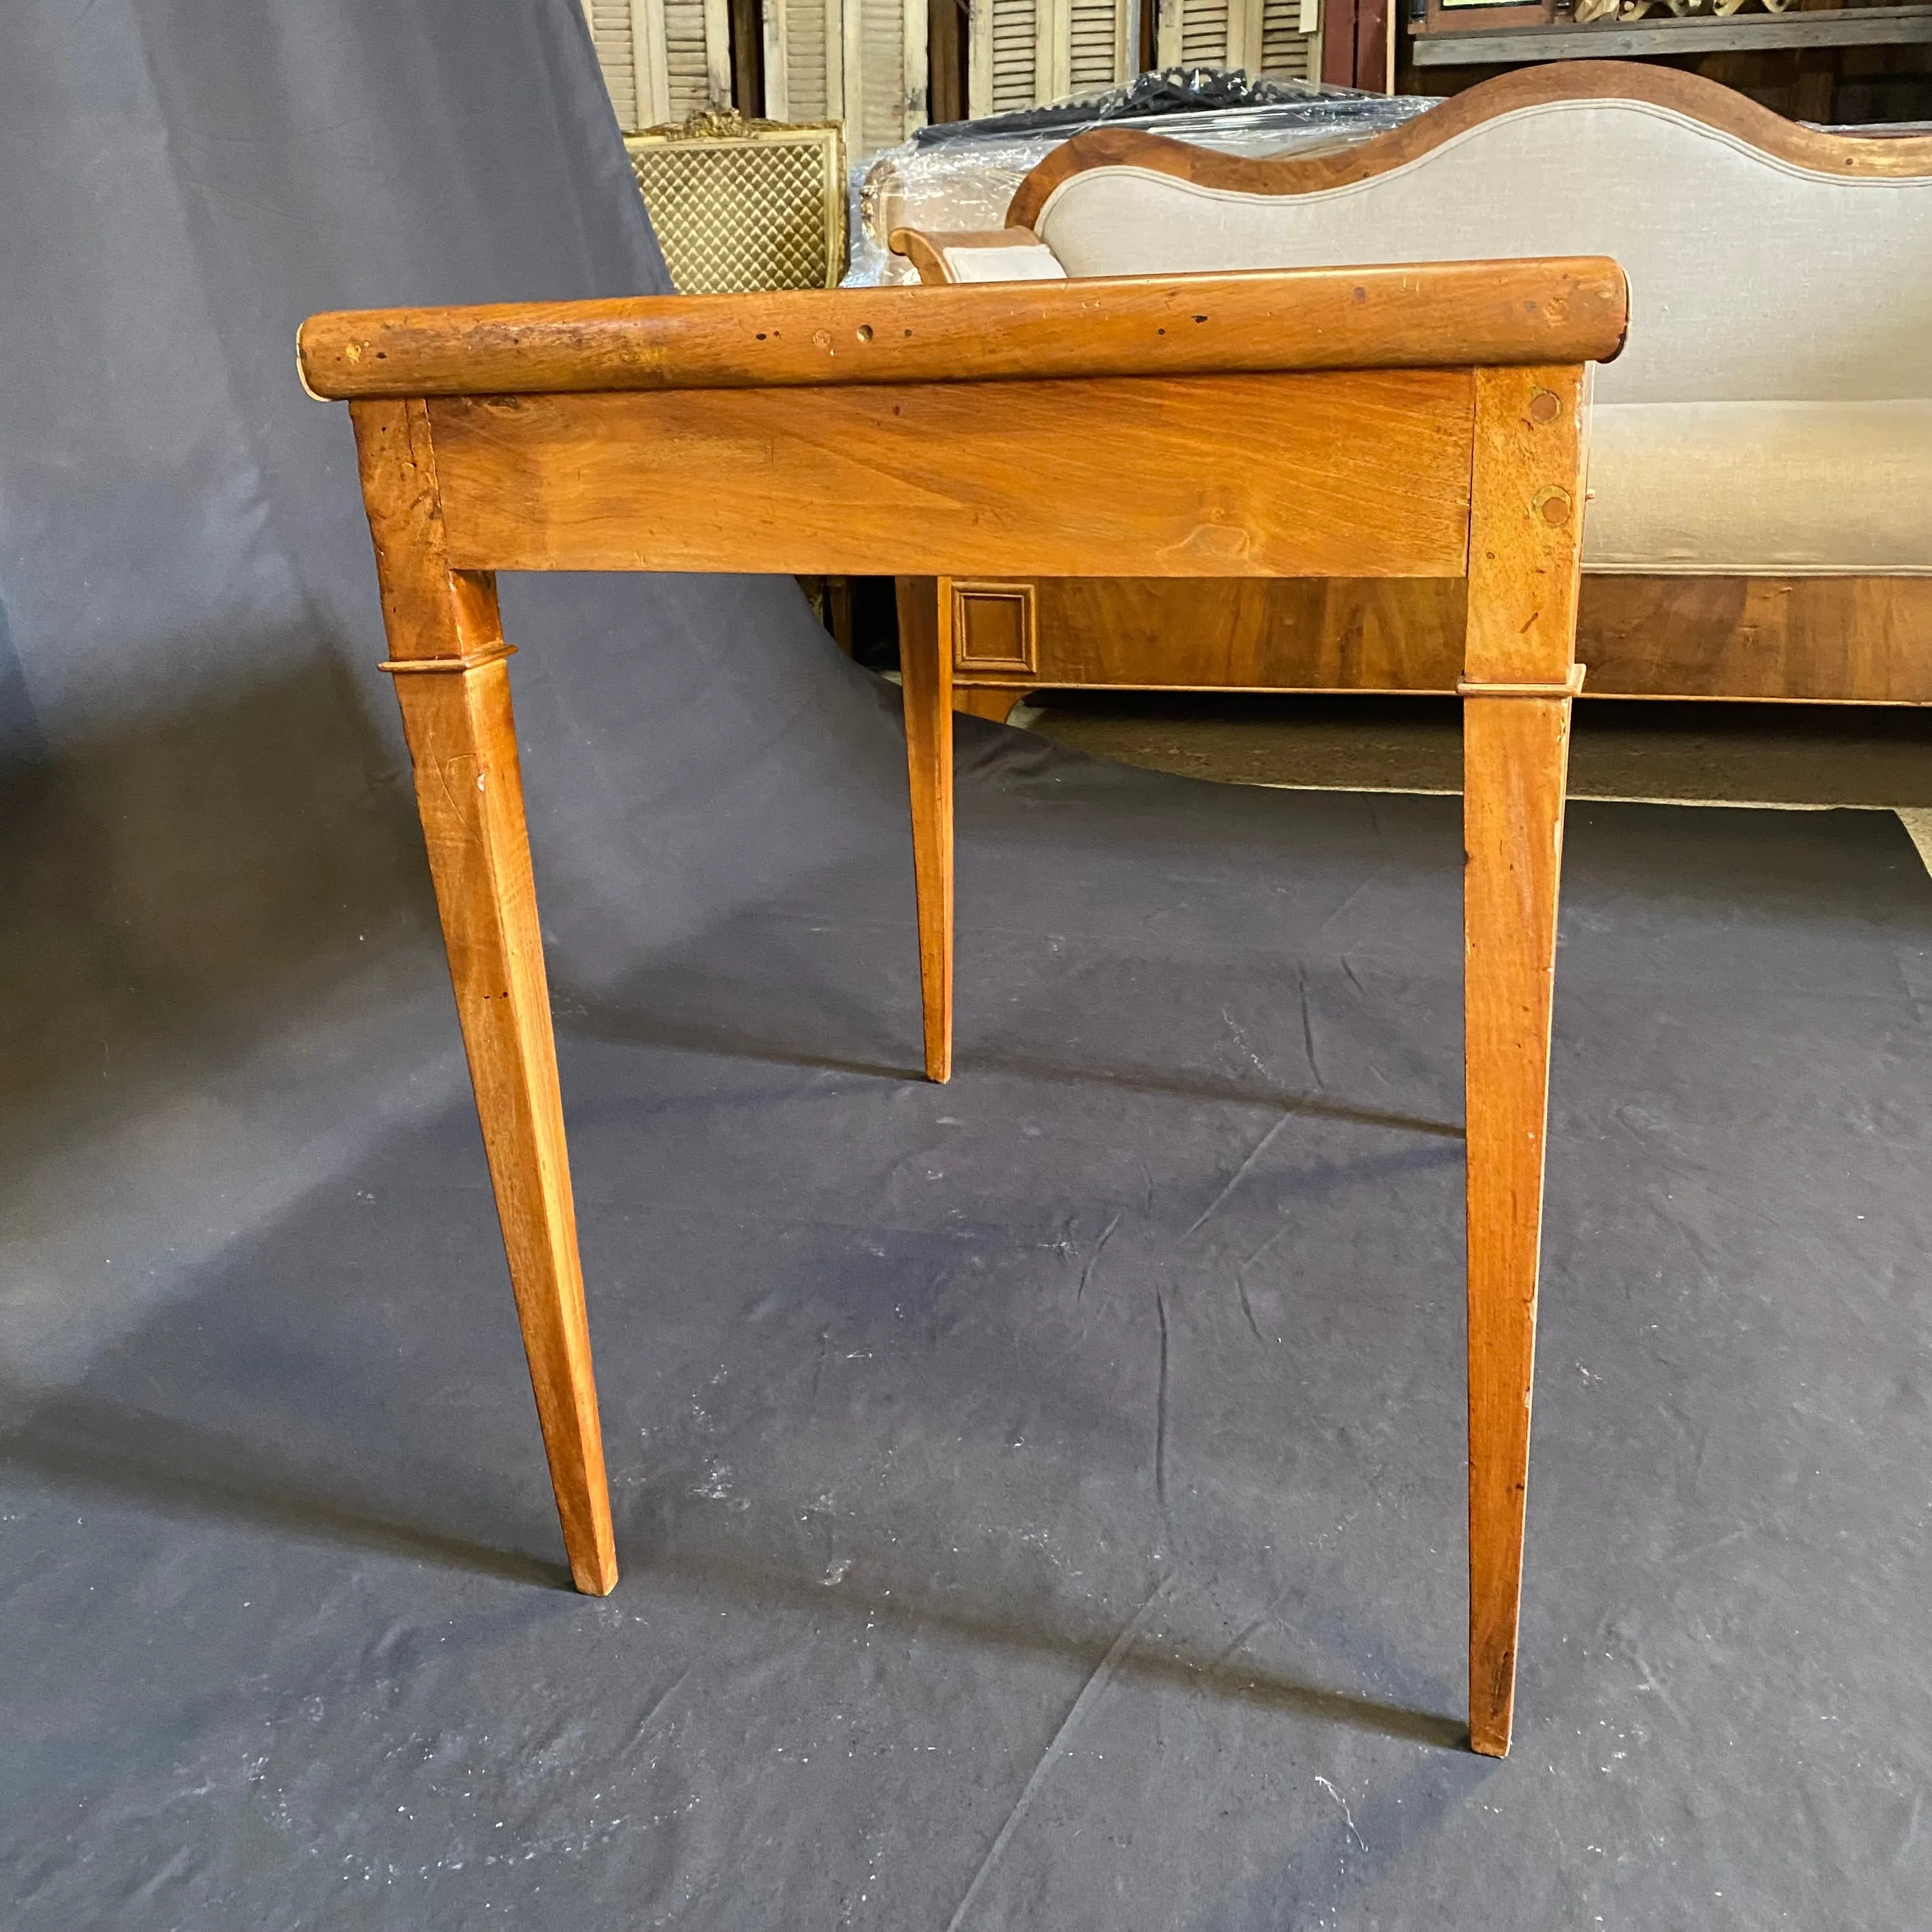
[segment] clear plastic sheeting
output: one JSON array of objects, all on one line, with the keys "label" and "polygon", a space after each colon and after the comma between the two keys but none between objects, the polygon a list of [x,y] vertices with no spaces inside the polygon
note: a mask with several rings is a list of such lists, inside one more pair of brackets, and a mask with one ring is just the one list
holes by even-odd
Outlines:
[{"label": "clear plastic sheeting", "polygon": [[1402,124],[1441,103],[1432,98],[1390,96],[1286,83],[1258,83],[1277,99],[1246,106],[1137,113],[1128,89],[988,119],[925,129],[913,140],[880,154],[852,173],[851,256],[844,286],[866,286],[916,280],[911,264],[890,253],[887,237],[898,226],[953,232],[999,229],[1021,180],[1052,150],[1078,134],[1101,126],[1136,127],[1217,152],[1259,158],[1286,154],[1310,154],[1346,148]]},{"label": "clear plastic sheeting", "polygon": [[910,140],[923,148],[988,136],[1076,128],[1099,121],[1112,122],[1294,104],[1322,94],[1322,85],[1305,80],[1250,77],[1245,70],[1195,64],[1138,74],[1130,84],[1102,92],[1030,106],[974,121],[930,123],[914,131]]}]

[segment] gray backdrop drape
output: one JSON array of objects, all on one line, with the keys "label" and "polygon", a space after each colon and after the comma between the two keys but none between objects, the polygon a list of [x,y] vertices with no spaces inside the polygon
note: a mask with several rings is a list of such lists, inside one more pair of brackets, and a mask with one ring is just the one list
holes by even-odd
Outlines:
[{"label": "gray backdrop drape", "polygon": [[[148,0],[139,5],[22,4],[0,19],[0,740],[9,819],[0,1126],[24,1182],[8,1205],[14,1375],[35,1376],[40,1348],[69,1359],[88,1305],[124,1306],[131,1278],[178,1274],[334,1162],[370,1120],[460,1076],[392,698],[371,669],[382,641],[346,410],[310,401],[293,380],[293,331],[319,308],[657,292],[668,286],[580,20],[569,6],[525,0],[248,7]],[[838,659],[788,580],[506,580],[544,911],[561,985],[596,980],[827,859],[900,802],[897,742],[874,682]]]}]

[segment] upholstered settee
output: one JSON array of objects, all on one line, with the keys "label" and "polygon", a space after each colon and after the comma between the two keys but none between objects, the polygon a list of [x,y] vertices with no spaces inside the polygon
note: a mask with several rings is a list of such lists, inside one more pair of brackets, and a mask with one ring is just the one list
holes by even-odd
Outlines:
[{"label": "upholstered settee", "polygon": [[[1840,136],[1795,125],[1716,84],[1672,70],[1592,61],[1506,75],[1342,154],[1256,160],[1211,154],[1148,134],[1090,133],[1054,151],[1021,184],[1001,232],[895,237],[928,281],[1093,276],[1592,253],[1615,256],[1630,278],[1632,319],[1625,352],[1596,376],[1578,654],[1590,667],[1588,693],[1932,703],[1932,137]],[[1070,580],[959,586],[956,626],[962,704],[997,715],[1028,688],[1054,684],[1450,691],[1460,662],[1461,608],[1456,584],[1183,585]],[[1240,460],[1240,424],[1203,424]]]}]

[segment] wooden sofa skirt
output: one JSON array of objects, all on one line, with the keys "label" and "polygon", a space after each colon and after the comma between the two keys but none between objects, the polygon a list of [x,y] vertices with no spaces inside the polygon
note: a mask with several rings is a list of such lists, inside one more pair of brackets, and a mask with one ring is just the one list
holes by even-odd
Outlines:
[{"label": "wooden sofa skirt", "polygon": [[[1052,578],[961,580],[955,583],[955,709],[1000,718],[1029,692],[1049,687],[1454,694],[1462,661],[1465,579],[1214,580]],[[1582,578],[1576,644],[1587,696],[1889,704],[1932,704],[1932,577],[1718,577],[1605,574]]]}]

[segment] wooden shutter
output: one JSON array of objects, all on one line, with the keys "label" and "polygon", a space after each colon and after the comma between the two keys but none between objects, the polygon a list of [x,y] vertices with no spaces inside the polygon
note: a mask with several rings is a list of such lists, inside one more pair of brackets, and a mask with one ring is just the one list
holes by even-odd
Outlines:
[{"label": "wooden shutter", "polygon": [[843,118],[843,77],[839,51],[842,40],[842,0],[764,0],[763,16],[765,60],[765,114],[774,120],[796,122]]},{"label": "wooden shutter", "polygon": [[845,117],[848,148],[860,156],[900,144],[926,121],[928,0],[845,0]]},{"label": "wooden shutter", "polygon": [[1264,0],[1261,24],[1260,50],[1256,68],[1250,70],[1268,79],[1321,81],[1320,0]]},{"label": "wooden shutter", "polygon": [[604,79],[620,125],[628,132],[644,124],[638,112],[630,0],[585,0],[584,9]]},{"label": "wooden shutter", "polygon": [[776,121],[839,120],[844,122],[848,152],[854,160],[901,143],[926,122],[927,107],[927,0],[764,0],[766,115]]},{"label": "wooden shutter", "polygon": [[1162,67],[1204,65],[1244,70],[1252,78],[1319,80],[1319,0],[1160,0],[1156,22],[1156,59]]},{"label": "wooden shutter", "polygon": [[1130,73],[1127,42],[1129,9],[1120,0],[1065,0],[1067,28],[1066,67],[1062,92],[1077,95],[1100,92],[1125,83]]},{"label": "wooden shutter", "polygon": [[1162,0],[1158,19],[1157,57],[1161,64],[1228,68],[1240,64],[1235,55],[1245,0]]},{"label": "wooden shutter", "polygon": [[1130,76],[1128,0],[973,0],[969,20],[968,112],[976,117],[1038,105],[1071,94],[1093,94],[1124,83]]},{"label": "wooden shutter", "polygon": [[599,62],[620,125],[628,132],[681,120],[704,110],[729,109],[733,101],[728,0],[583,0]]}]

